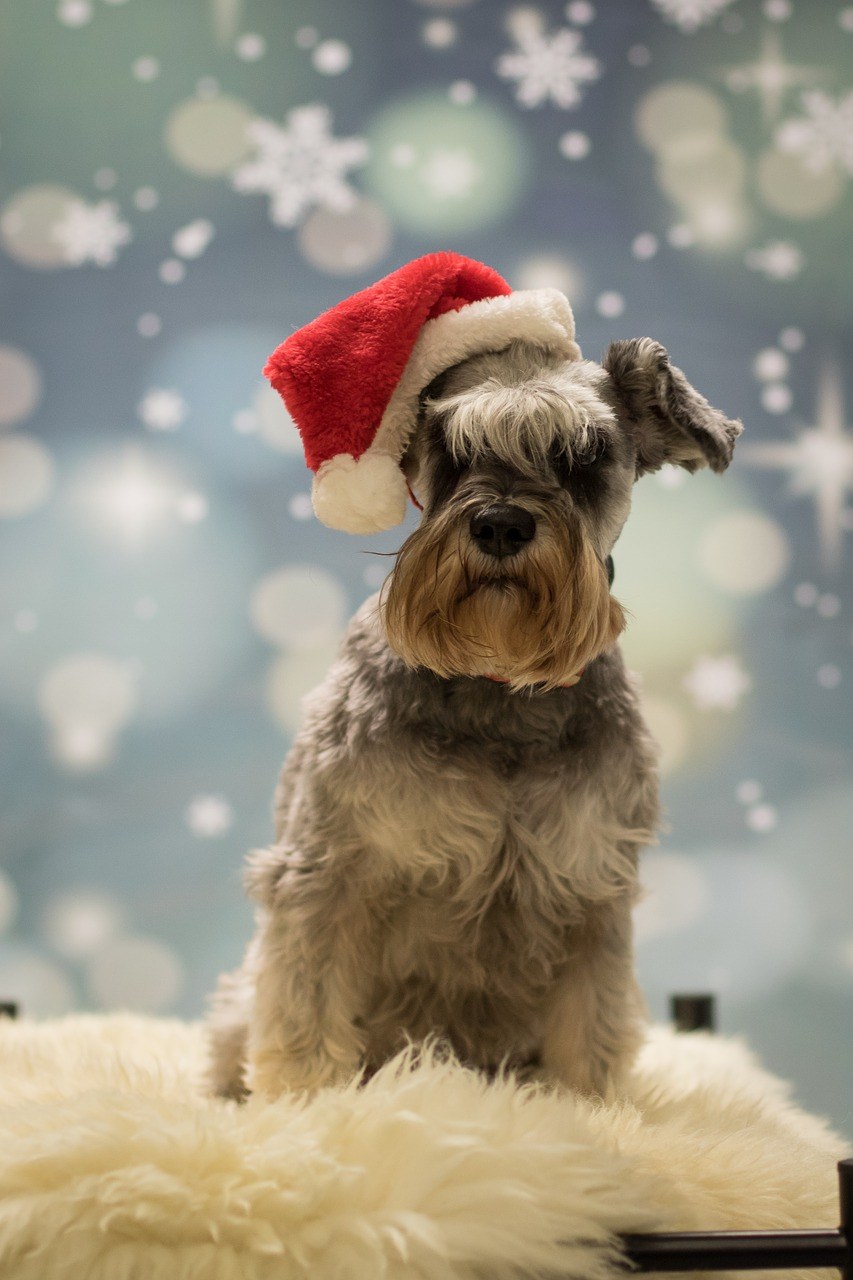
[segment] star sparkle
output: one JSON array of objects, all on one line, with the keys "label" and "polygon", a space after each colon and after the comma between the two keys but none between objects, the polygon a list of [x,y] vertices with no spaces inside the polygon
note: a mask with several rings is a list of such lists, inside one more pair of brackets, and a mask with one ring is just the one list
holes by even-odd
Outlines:
[{"label": "star sparkle", "polygon": [[796,65],[786,62],[783,55],[781,39],[776,30],[765,33],[762,39],[760,53],[755,61],[723,69],[721,73],[728,88],[734,92],[742,92],[753,88],[760,98],[762,118],[765,124],[771,124],[779,118],[785,93],[795,88],[811,86],[825,75],[825,70],[816,66]]},{"label": "star sparkle", "polygon": [[841,565],[845,524],[844,514],[847,494],[853,491],[853,436],[846,422],[841,371],[837,363],[825,360],[819,372],[816,423],[805,428],[792,443],[774,443],[744,444],[741,448],[741,458],[745,465],[787,471],[789,493],[798,496],[812,496],[815,502],[822,561],[826,570],[837,571]]},{"label": "star sparkle", "polygon": [[652,5],[666,21],[673,22],[683,33],[691,34],[700,28],[712,22],[736,0],[650,0]]}]

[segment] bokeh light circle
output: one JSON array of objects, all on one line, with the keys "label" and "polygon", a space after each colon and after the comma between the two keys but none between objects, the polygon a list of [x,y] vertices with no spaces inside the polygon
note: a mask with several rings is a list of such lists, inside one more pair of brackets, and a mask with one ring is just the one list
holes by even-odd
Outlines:
[{"label": "bokeh light circle", "polygon": [[727,127],[725,108],[719,98],[709,90],[695,83],[675,81],[662,84],[645,95],[636,106],[634,121],[637,134],[642,142],[652,151],[662,151],[676,143],[685,144],[690,138],[696,146],[701,138],[719,137]]},{"label": "bokeh light circle", "polygon": [[87,771],[103,767],[113,757],[118,732],[133,715],[137,705],[137,673],[132,665],[105,654],[92,652],[71,655],[55,663],[44,674],[38,687],[38,705],[50,729],[52,752],[58,763],[72,770]]},{"label": "bokeh light circle", "polygon": [[744,510],[729,512],[715,519],[702,536],[698,549],[698,562],[708,580],[727,593],[738,596],[747,596],[760,594],[776,586],[786,573],[791,559],[791,549],[785,532],[777,522],[759,512]]},{"label": "bokeh light circle", "polygon": [[17,434],[0,437],[0,518],[14,518],[28,514],[43,504],[51,493],[55,480],[55,466],[52,455],[41,442],[29,436]]},{"label": "bokeh light circle", "polygon": [[689,928],[705,908],[709,894],[706,878],[694,860],[681,854],[650,851],[644,854],[641,865],[640,879],[645,895],[634,910],[635,936],[638,944],[652,937],[682,933]]},{"label": "bokeh light circle", "polygon": [[783,414],[789,411],[793,403],[793,393],[790,387],[783,383],[769,382],[762,387],[761,398],[762,407],[768,412],[775,414]]},{"label": "bokeh light circle", "polygon": [[[269,409],[259,424],[253,402],[262,384],[262,370],[268,357],[285,336],[280,324],[253,325],[232,322],[182,329],[155,351],[150,365],[143,370],[145,381],[139,385],[139,393],[151,386],[179,388],[190,410],[180,428],[183,446],[197,451],[211,471],[218,473],[217,482],[232,486],[237,478],[269,481],[275,467],[283,470],[291,464],[283,455],[290,454],[294,460],[303,456],[298,432],[284,420],[269,391],[263,402]],[[274,457],[252,437],[260,437],[282,456]],[[299,464],[304,473],[304,460]]]},{"label": "bokeh light circle", "polygon": [[558,254],[535,254],[521,260],[510,278],[513,288],[531,290],[554,288],[565,294],[573,305],[577,306],[585,297],[585,285],[581,272],[574,262]]},{"label": "bokeh light circle", "polygon": [[197,175],[214,177],[226,174],[248,153],[250,146],[247,127],[254,115],[247,105],[235,98],[223,94],[205,99],[195,98],[180,104],[168,118],[165,130],[165,146],[175,162],[183,168]]},{"label": "bokeh light circle", "polygon": [[767,382],[773,382],[786,378],[790,367],[790,361],[783,351],[770,347],[762,350],[757,354],[753,362],[753,371],[757,379]]},{"label": "bokeh light circle", "polygon": [[7,998],[14,999],[27,1017],[46,1018],[62,1016],[75,1008],[76,1000],[73,985],[61,967],[30,946],[4,941],[0,946],[0,969]]},{"label": "bokeh light circle", "polygon": [[321,208],[316,209],[307,217],[298,230],[297,241],[300,251],[312,265],[329,274],[345,276],[358,273],[380,262],[387,254],[391,246],[392,232],[390,221],[380,206],[371,200],[358,199],[351,209],[343,211]]},{"label": "bokeh light circle", "polygon": [[558,145],[562,155],[571,160],[577,160],[584,159],[591,152],[592,142],[588,135],[580,131],[570,131],[561,136]]},{"label": "bokeh light circle", "polygon": [[28,417],[35,410],[41,395],[41,379],[38,367],[33,359],[25,352],[12,346],[0,345],[0,427],[14,423]]},{"label": "bokeh light circle", "polygon": [[425,23],[422,29],[422,38],[427,45],[436,49],[448,48],[458,39],[458,28],[456,24],[447,18],[434,18]]},{"label": "bokeh light circle", "polygon": [[323,681],[336,654],[337,644],[327,638],[325,642],[310,648],[281,654],[271,665],[267,679],[267,701],[273,717],[286,732],[292,734],[298,730],[303,720],[302,699]]},{"label": "bokeh light circle", "polygon": [[835,207],[840,200],[844,189],[843,179],[837,169],[830,167],[818,172],[808,166],[799,155],[771,149],[759,156],[756,172],[757,189],[765,205],[774,212],[795,220],[805,220],[823,215]]},{"label": "bokeh light circle", "polygon": [[57,19],[64,25],[72,29],[81,27],[91,22],[93,15],[93,7],[89,0],[60,0],[57,9]]},{"label": "bokeh light circle", "polygon": [[19,903],[17,891],[12,881],[4,872],[0,871],[0,934],[5,933],[13,924],[17,916]]},{"label": "bokeh light circle", "polygon": [[255,586],[250,599],[250,615],[253,626],[259,635],[273,645],[305,649],[323,645],[337,638],[344,621],[347,603],[345,593],[337,578],[319,566],[291,565],[267,575]]},{"label": "bokeh light circle", "polygon": [[661,154],[657,168],[657,179],[662,191],[686,209],[692,210],[712,201],[722,202],[738,200],[742,194],[747,172],[746,156],[742,150],[726,138],[706,136],[698,140],[692,137],[675,139]]},{"label": "bokeh light circle", "polygon": [[297,428],[282,399],[272,387],[265,383],[259,388],[252,401],[252,410],[254,414],[253,433],[278,452],[300,458],[303,453],[301,437]]},{"label": "bokeh light circle", "polygon": [[71,189],[55,184],[38,184],[24,188],[8,200],[0,213],[0,239],[6,252],[16,261],[30,267],[47,269],[67,266],[66,249],[54,233],[54,229],[68,216],[73,206],[80,203],[81,197]]},{"label": "bokeh light circle", "polygon": [[86,974],[89,992],[102,1008],[110,1010],[119,1009],[142,1013],[159,1013],[172,1008],[184,985],[184,970],[182,962],[173,948],[153,937],[126,936],[113,939],[97,950],[88,962]]},{"label": "bokeh light circle", "polygon": [[316,45],[313,50],[311,60],[315,69],[322,74],[332,76],[341,74],[348,69],[352,61],[352,50],[345,42],[338,39],[327,39]]},{"label": "bokeh light circle", "polygon": [[[260,553],[258,534],[246,509],[223,485],[209,494],[197,488],[197,476],[185,472],[187,453],[178,454],[159,437],[141,450],[137,445],[100,451],[71,451],[59,459],[69,481],[56,499],[41,510],[36,520],[8,521],[0,537],[0,569],[11,618],[21,619],[21,625],[0,627],[0,720],[11,713],[36,727],[39,722],[37,690],[45,674],[70,655],[99,651],[137,675],[138,717],[144,724],[174,722],[214,690],[224,688],[255,643],[245,612],[247,587],[259,577],[269,560]],[[78,726],[76,738],[64,731],[63,750],[76,756],[87,754],[85,735]],[[157,615],[142,625],[134,609],[137,600],[155,598]],[[114,750],[118,738],[90,731],[89,750]],[[268,474],[277,459],[268,448],[255,444],[254,449]],[[126,467],[138,455],[143,466]],[[230,429],[235,445],[246,444]]]},{"label": "bokeh light circle", "polygon": [[376,118],[368,133],[370,155],[365,178],[373,193],[403,227],[414,231],[449,234],[489,226],[503,219],[525,190],[529,166],[528,146],[516,123],[501,109],[480,100],[462,105],[452,102],[445,95],[429,94],[390,103]]},{"label": "bokeh light circle", "polygon": [[662,487],[644,479],[636,486],[628,528],[613,552],[616,568],[615,596],[629,612],[629,622],[621,640],[630,666],[642,671],[649,682],[659,676],[662,689],[671,687],[673,669],[681,669],[692,661],[697,652],[724,650],[730,645],[735,622],[735,612],[709,588],[696,571],[697,547],[707,527],[732,507],[732,485],[721,486],[717,477],[702,473],[687,477],[682,485]]},{"label": "bokeh light circle", "polygon": [[644,717],[651,734],[659,749],[659,767],[662,776],[668,776],[676,772],[687,756],[689,747],[690,734],[686,717],[678,705],[671,699],[658,696],[644,695],[642,701]]},{"label": "bokeh light circle", "polygon": [[685,931],[656,933],[641,938],[637,950],[640,981],[648,995],[662,990],[668,995],[672,990],[672,975],[677,972],[680,989],[724,992],[727,1004],[747,1003],[764,994],[781,989],[803,964],[814,935],[814,914],[804,883],[769,855],[730,849],[700,851],[690,855],[690,862],[704,884],[704,900]]},{"label": "bokeh light circle", "polygon": [[122,912],[117,902],[107,894],[92,890],[76,890],[59,894],[48,902],[42,914],[41,925],[42,935],[51,948],[66,959],[78,960],[96,951],[117,934],[122,924]]}]

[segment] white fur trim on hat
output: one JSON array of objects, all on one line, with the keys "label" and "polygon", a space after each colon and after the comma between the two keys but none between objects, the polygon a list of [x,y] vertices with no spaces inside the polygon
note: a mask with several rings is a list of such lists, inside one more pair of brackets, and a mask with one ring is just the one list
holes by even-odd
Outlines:
[{"label": "white fur trim on hat", "polygon": [[457,310],[443,313],[423,325],[401,377],[393,391],[370,447],[357,459],[343,452],[320,464],[311,489],[314,512],[325,525],[346,532],[368,534],[388,529],[404,521],[407,507],[407,486],[400,464],[418,417],[420,393],[438,374],[475,355],[502,350],[515,340],[524,340],[558,353],[568,360],[579,360],[582,354],[574,338],[575,330],[573,313],[566,297],[554,288],[516,292],[470,303]]},{"label": "white fur trim on hat", "polygon": [[372,447],[357,459],[348,454],[339,454],[321,464],[314,478],[312,488],[312,503],[315,514],[326,525],[346,532],[366,534],[382,531],[403,522],[406,513],[408,494],[406,480],[397,459]]},{"label": "white fur trim on hat", "polygon": [[419,393],[439,374],[473,355],[502,350],[514,341],[522,339],[561,354],[568,360],[579,360],[582,352],[574,339],[575,329],[573,313],[566,297],[555,288],[520,291],[471,303],[458,310],[446,312],[424,324],[401,377],[389,401],[369,451],[375,449],[401,458],[417,419]]}]

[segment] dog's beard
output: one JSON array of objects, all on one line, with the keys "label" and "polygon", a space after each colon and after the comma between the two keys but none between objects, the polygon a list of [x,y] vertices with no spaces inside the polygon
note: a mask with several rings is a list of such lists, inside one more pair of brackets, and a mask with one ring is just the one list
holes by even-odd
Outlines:
[{"label": "dog's beard", "polygon": [[441,676],[493,676],[517,689],[535,684],[546,689],[573,682],[583,667],[616,641],[626,622],[621,606],[610,594],[605,567],[578,528],[550,525],[522,553],[499,561],[484,555],[472,545],[465,522],[434,522],[420,527],[404,544],[382,596],[382,616],[388,644],[409,666],[426,668]]}]

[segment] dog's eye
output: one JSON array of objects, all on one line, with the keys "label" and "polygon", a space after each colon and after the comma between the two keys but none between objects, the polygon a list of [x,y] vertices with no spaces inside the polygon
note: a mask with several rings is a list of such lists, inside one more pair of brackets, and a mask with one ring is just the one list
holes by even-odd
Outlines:
[{"label": "dog's eye", "polygon": [[605,440],[601,436],[595,435],[590,438],[587,444],[573,451],[572,458],[574,465],[582,467],[590,467],[602,461],[606,455],[607,449]]},{"label": "dog's eye", "polygon": [[572,477],[583,471],[593,469],[607,457],[607,444],[601,436],[594,436],[583,446],[574,447],[570,451],[558,443],[550,450],[551,462],[561,483],[568,483]]}]

